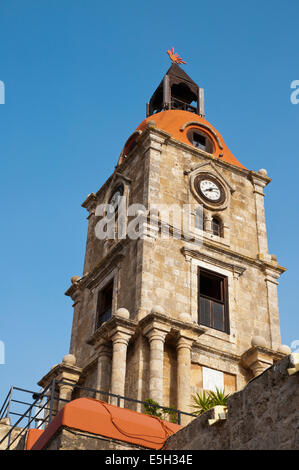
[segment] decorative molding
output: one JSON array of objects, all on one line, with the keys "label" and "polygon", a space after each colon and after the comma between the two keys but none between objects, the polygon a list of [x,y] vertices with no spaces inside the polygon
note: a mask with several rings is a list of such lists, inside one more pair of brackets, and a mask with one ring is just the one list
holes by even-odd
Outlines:
[{"label": "decorative molding", "polygon": [[[229,257],[233,260],[237,260],[243,263],[245,263],[249,266],[253,266],[259,269],[265,270],[266,268],[270,268],[280,276],[284,272],[286,271],[286,268],[280,266],[276,263],[270,262],[256,258],[252,258],[247,256],[240,253],[235,252],[223,246],[219,246],[207,240],[204,239],[203,246],[208,248],[209,250]],[[187,246],[182,248],[182,251],[184,248],[189,249]],[[199,253],[197,250],[195,253]]]},{"label": "decorative molding", "polygon": [[86,343],[90,345],[95,346],[99,342],[104,340],[108,342],[116,332],[123,332],[132,336],[136,332],[137,326],[137,322],[133,320],[124,318],[117,315],[114,315],[111,319],[103,323],[100,328],[99,328],[87,339]]},{"label": "decorative molding", "polygon": [[239,277],[243,274],[246,269],[246,268],[240,265],[229,263],[227,262],[208,255],[204,253],[194,250],[193,250],[188,247],[184,247],[180,249],[183,255],[184,255],[186,259],[193,258],[201,260],[211,264],[228,270]]},{"label": "decorative molding", "polygon": [[[230,203],[230,196],[235,192],[235,188],[231,184],[221,173],[213,162],[204,162],[194,167],[189,170],[185,171],[189,178],[189,183],[191,191],[195,199],[202,203],[204,207],[212,211],[222,211],[228,207]],[[207,178],[212,177],[219,182],[222,187],[225,194],[224,200],[217,203],[213,203],[208,201],[200,195],[195,186],[195,179],[202,175],[206,175]]]},{"label": "decorative molding", "polygon": [[[240,355],[234,354],[230,352],[217,349],[214,346],[213,348],[209,346],[201,344],[200,342],[196,341],[194,344],[194,346],[192,354],[193,355],[199,354],[201,351],[206,352],[214,356],[220,357],[220,359],[228,360],[233,361],[237,363],[239,363],[240,359]],[[199,365],[199,362],[193,358],[192,357],[192,362],[194,363],[198,363]]]},{"label": "decorative molding", "polygon": [[91,272],[87,273],[78,281],[71,286],[64,294],[68,296],[72,296],[75,290],[79,288],[82,289],[86,288],[91,289],[95,287],[100,281],[100,279],[107,276],[111,270],[113,270],[120,261],[124,258],[125,254],[125,247],[127,243],[127,240],[121,240],[118,244],[113,247],[111,251],[95,266]]},{"label": "decorative molding", "polygon": [[93,214],[94,213],[97,202],[97,198],[96,194],[92,193],[90,193],[87,197],[85,201],[81,204],[82,207],[87,209],[89,213],[90,216],[92,211]]},{"label": "decorative molding", "polygon": [[195,125],[199,127],[209,131],[213,135],[217,142],[218,146],[222,151],[223,149],[223,145],[222,145],[218,136],[214,130],[209,126],[198,121],[190,121],[186,123],[180,128],[180,131],[183,132],[186,128],[187,127]]},{"label": "decorative molding", "polygon": [[171,335],[174,336],[184,336],[184,332],[188,332],[196,336],[204,334],[206,331],[205,327],[201,326],[194,322],[187,323],[170,317],[166,315],[158,313],[151,313],[143,317],[139,322],[139,328],[143,331],[148,329],[151,324],[155,325],[164,325],[168,328]]}]

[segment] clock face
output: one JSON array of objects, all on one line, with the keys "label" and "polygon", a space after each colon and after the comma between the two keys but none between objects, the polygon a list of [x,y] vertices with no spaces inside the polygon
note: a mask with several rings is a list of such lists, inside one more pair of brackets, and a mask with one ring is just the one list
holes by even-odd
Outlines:
[{"label": "clock face", "polygon": [[223,201],[224,199],[224,191],[222,187],[219,182],[215,179],[206,175],[208,176],[201,176],[196,182],[196,187],[200,195],[210,202],[214,203],[218,203]]}]

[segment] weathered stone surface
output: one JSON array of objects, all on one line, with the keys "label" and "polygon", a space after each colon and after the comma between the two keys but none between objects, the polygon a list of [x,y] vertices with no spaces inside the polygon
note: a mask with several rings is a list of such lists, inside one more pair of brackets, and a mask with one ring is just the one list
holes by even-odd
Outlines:
[{"label": "weathered stone surface", "polygon": [[[9,448],[11,450],[23,450],[24,448],[25,439],[25,435],[24,431],[22,434],[22,428],[17,427],[12,430],[12,431],[10,435],[10,438],[8,437],[1,443],[0,447],[0,451],[2,450],[6,450],[9,443],[11,444]],[[13,427],[9,424],[0,423],[0,441],[3,439],[12,428]]]},{"label": "weathered stone surface", "polygon": [[[118,381],[117,389],[136,399],[154,398],[162,400],[161,404],[177,406],[183,403],[184,411],[191,411],[187,406],[188,398],[182,399],[184,384],[190,381],[190,392],[201,391],[203,366],[223,372],[225,388],[229,392],[242,389],[250,379],[281,358],[287,350],[281,347],[277,294],[278,277],[285,270],[279,266],[274,255],[268,253],[264,206],[264,187],[271,181],[264,171],[257,173],[236,167],[176,141],[158,128],[149,127],[139,136],[136,147],[96,194],[90,194],[83,205],[89,212],[86,251],[83,277],[75,279],[67,293],[74,301],[74,317],[70,352],[76,356],[78,367],[83,369],[80,384],[96,387],[104,369],[109,376],[102,382],[106,390],[116,390],[111,378]],[[178,234],[181,227],[173,210],[167,221],[161,208],[153,210],[154,217],[142,217],[147,234],[143,239],[101,240],[95,236],[95,227],[100,218],[96,215],[96,205],[107,202],[117,185],[123,184],[128,204],[142,204],[148,210],[158,203],[181,209],[189,203],[191,224],[188,235],[195,235],[195,212],[201,203],[192,186],[194,179],[202,170],[222,179],[228,199],[219,210],[209,206],[203,208],[204,228],[197,236],[199,244],[191,244],[183,237],[162,238],[162,229]],[[195,335],[191,350],[190,370],[182,367],[176,350],[178,338],[184,326],[198,323],[198,266],[226,276],[228,280],[229,334],[209,327]],[[113,279],[112,316],[125,309],[136,323],[135,331],[121,355],[121,371],[112,371],[99,360],[100,351],[88,341],[95,331],[98,292]],[[173,322],[162,344],[156,338],[151,345],[140,323],[152,313],[165,315],[164,323]],[[254,347],[265,349],[266,354],[252,357],[250,361],[241,362],[241,357],[252,348],[252,338]],[[218,217],[223,226],[222,237],[212,234],[211,223],[214,216]],[[181,377],[173,373],[173,366],[180,369]],[[98,363],[98,375],[90,366]],[[111,339],[107,347],[112,349]],[[119,354],[118,346],[113,350]]]},{"label": "weathered stone surface", "polygon": [[165,446],[165,450],[204,449],[215,449],[224,450],[228,449],[241,450],[249,449],[258,450],[299,449],[298,433],[299,427],[299,373],[289,376],[287,370],[289,366],[289,357],[286,357],[268,369],[261,375],[249,382],[243,390],[234,394],[229,398],[228,405],[227,419],[209,427],[208,420],[212,415],[212,410],[208,411],[168,439]]},{"label": "weathered stone surface", "polygon": [[139,450],[143,448],[136,445],[106,438],[93,434],[63,427],[57,432],[47,444],[43,450]]}]

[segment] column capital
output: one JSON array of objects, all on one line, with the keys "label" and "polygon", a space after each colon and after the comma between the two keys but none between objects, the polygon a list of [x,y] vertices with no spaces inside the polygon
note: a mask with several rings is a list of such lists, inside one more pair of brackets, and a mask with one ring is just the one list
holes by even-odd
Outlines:
[{"label": "column capital", "polygon": [[168,334],[168,331],[162,330],[157,328],[153,328],[144,333],[145,335],[148,339],[150,343],[154,340],[159,340],[165,342],[166,335]]},{"label": "column capital", "polygon": [[104,340],[100,340],[99,342],[95,344],[95,351],[98,357],[101,357],[106,356],[111,357],[111,348],[108,342]]},{"label": "column capital", "polygon": [[193,341],[194,343],[194,338],[189,337],[182,335],[180,335],[177,340],[176,346],[177,350],[182,349],[182,348],[189,349],[191,352]]},{"label": "column capital", "polygon": [[155,321],[143,327],[143,334],[147,337],[150,342],[154,339],[159,339],[164,342],[165,340],[166,335],[170,332],[170,328],[168,325],[164,324],[161,322],[155,322]]},{"label": "column capital", "polygon": [[74,306],[80,302],[82,297],[83,289],[83,285],[82,287],[81,282],[82,278],[79,276],[73,276],[71,279],[71,283],[72,283],[68,290],[65,293],[65,295],[71,297],[71,298],[74,302],[73,306]]},{"label": "column capital", "polygon": [[254,346],[245,352],[241,357],[241,365],[252,372],[254,377],[258,376],[265,370],[273,365],[273,360],[275,356],[275,352],[260,346]]},{"label": "column capital", "polygon": [[272,267],[268,266],[264,266],[265,280],[268,282],[270,282],[276,285],[279,285],[278,281],[283,271],[284,273],[284,268],[276,269]]},{"label": "column capital", "polygon": [[48,373],[37,383],[40,387],[45,388],[55,379],[57,381],[64,381],[69,383],[70,385],[74,385],[78,382],[82,372],[82,368],[78,367],[73,363],[67,362],[67,358],[73,355],[65,355],[61,363],[56,365],[52,367]]},{"label": "column capital", "polygon": [[254,187],[255,192],[259,193],[260,195],[264,196],[263,189],[270,181],[271,183],[271,178],[268,177],[266,172],[264,171],[266,170],[261,170],[258,172],[250,171],[250,177]]},{"label": "column capital", "polygon": [[117,329],[114,329],[116,330],[112,331],[110,338],[113,344],[114,345],[118,343],[128,345],[129,341],[133,334],[133,332],[128,330],[128,331],[121,330]]},{"label": "column capital", "polygon": [[85,201],[82,203],[82,207],[86,208],[89,213],[88,219],[91,216],[89,215],[94,215],[96,206],[97,204],[97,198],[96,194],[92,193],[90,194],[89,194]]}]

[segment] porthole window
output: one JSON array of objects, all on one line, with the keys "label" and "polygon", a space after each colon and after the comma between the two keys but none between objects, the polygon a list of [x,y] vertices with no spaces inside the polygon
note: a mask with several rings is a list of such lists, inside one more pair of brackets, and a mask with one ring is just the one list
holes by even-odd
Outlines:
[{"label": "porthole window", "polygon": [[205,151],[208,153],[213,153],[214,149],[213,143],[210,137],[205,133],[198,129],[189,129],[187,133],[187,137],[191,144],[195,146],[195,147]]}]

